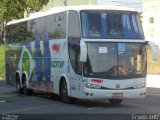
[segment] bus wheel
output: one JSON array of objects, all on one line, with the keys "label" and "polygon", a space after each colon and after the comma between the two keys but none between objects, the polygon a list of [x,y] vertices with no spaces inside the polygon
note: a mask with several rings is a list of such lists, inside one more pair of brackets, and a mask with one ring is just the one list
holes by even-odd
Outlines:
[{"label": "bus wheel", "polygon": [[74,102],[74,98],[73,100],[72,98],[68,96],[68,93],[67,84],[65,80],[63,80],[60,85],[60,96],[62,101],[66,103],[73,103]]},{"label": "bus wheel", "polygon": [[23,94],[23,90],[20,84],[20,79],[18,75],[16,75],[16,82],[15,80],[16,85],[16,89],[18,94]]},{"label": "bus wheel", "polygon": [[120,99],[109,99],[109,102],[114,105],[118,105],[124,100]]},{"label": "bus wheel", "polygon": [[25,95],[31,95],[33,91],[33,90],[27,88],[26,80],[27,82],[26,77],[22,77],[22,83],[24,94]]}]

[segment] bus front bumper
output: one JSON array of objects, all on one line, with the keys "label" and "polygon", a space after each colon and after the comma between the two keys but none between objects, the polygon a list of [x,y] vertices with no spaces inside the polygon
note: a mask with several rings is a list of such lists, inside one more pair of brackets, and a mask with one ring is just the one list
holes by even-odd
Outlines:
[{"label": "bus front bumper", "polygon": [[93,89],[85,88],[83,98],[81,99],[94,99],[92,100],[97,99],[129,99],[140,98],[144,98],[146,95],[146,88],[137,89],[125,90],[107,90],[97,89]]}]

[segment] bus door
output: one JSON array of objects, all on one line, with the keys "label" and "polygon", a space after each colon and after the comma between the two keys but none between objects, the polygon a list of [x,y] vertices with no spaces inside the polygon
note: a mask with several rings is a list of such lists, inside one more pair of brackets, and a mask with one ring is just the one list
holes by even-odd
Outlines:
[{"label": "bus door", "polygon": [[70,79],[70,83],[71,93],[73,96],[77,95],[77,92],[80,91],[81,91],[81,84],[82,68],[82,63],[80,61],[80,44],[81,34],[80,23],[79,16],[78,12],[74,11],[72,11],[72,10],[68,12],[68,31],[67,29],[68,35],[68,47],[70,63],[71,68],[72,68],[69,73]]}]

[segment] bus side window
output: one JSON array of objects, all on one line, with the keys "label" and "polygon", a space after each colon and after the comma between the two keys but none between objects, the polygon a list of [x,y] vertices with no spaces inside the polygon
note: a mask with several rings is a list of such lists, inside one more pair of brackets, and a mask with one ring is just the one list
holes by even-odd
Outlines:
[{"label": "bus side window", "polygon": [[81,74],[82,70],[82,66],[79,60],[80,60],[80,46],[79,48],[80,44],[80,40],[76,39],[70,39],[72,38],[68,39],[69,45],[68,44],[69,50],[69,56],[71,64],[72,67],[75,72],[75,73],[80,74]]},{"label": "bus side window", "polygon": [[81,38],[80,34],[81,36],[80,31],[80,23],[78,13],[74,11],[69,11],[68,16],[68,35],[69,49],[68,47],[69,51],[69,56],[73,70],[76,72],[74,73],[81,74],[82,70],[82,66],[80,60],[80,36]]},{"label": "bus side window", "polygon": [[68,37],[76,38],[80,38],[81,36],[81,35],[80,32],[81,34],[80,30],[81,32],[80,27],[80,22],[79,17],[77,12],[73,11],[69,11],[68,16],[68,20],[69,18],[68,23]]},{"label": "bus side window", "polygon": [[38,18],[34,20],[34,23],[33,27],[34,25],[33,29],[34,28],[33,30],[34,36],[37,32],[40,38],[40,40],[43,40],[43,33],[45,30],[45,19],[43,16],[42,18]]},{"label": "bus side window", "polygon": [[18,34],[16,40],[16,42],[19,42],[27,40],[28,33],[27,30],[27,22],[21,22],[23,23],[19,23],[17,26],[17,30]]},{"label": "bus side window", "polygon": [[52,15],[46,16],[46,31],[47,31],[49,35],[49,39],[61,39],[66,37],[66,17],[67,19],[66,14],[66,12],[62,12],[62,13]]}]

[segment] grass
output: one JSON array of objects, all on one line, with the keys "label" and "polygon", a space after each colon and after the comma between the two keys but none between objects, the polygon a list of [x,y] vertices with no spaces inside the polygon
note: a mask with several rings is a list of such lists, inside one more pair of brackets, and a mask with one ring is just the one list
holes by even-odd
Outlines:
[{"label": "grass", "polygon": [[4,46],[2,45],[0,45],[0,79],[4,79],[5,77],[5,70],[4,57]]},{"label": "grass", "polygon": [[147,63],[148,67],[147,72],[149,74],[160,74],[160,49],[159,51],[158,55],[159,53],[159,60],[157,61],[152,61],[152,55],[151,50],[148,46],[147,51],[147,56],[148,60]]},{"label": "grass", "polygon": [[[152,61],[152,57],[151,50],[148,46],[147,51],[147,59],[148,59],[147,63],[148,67],[147,72],[149,74],[160,74],[160,51],[159,54],[159,61]],[[0,79],[5,79],[5,71],[4,56],[4,46],[2,45],[0,45]]]}]

